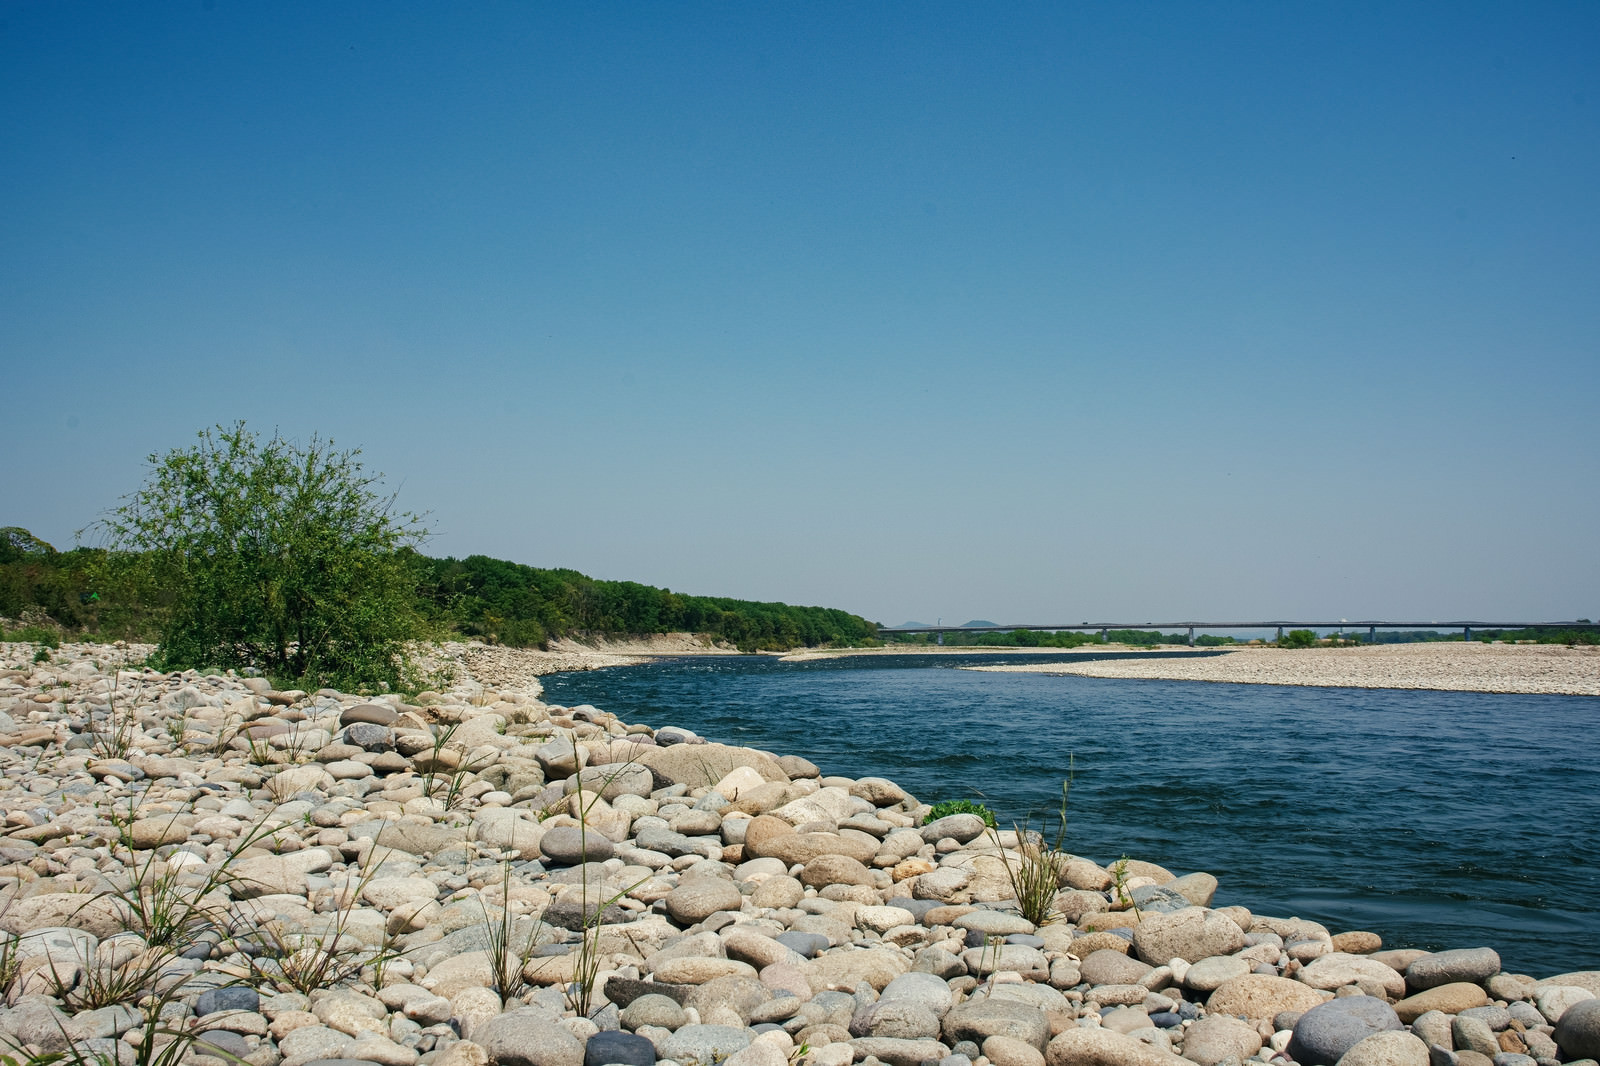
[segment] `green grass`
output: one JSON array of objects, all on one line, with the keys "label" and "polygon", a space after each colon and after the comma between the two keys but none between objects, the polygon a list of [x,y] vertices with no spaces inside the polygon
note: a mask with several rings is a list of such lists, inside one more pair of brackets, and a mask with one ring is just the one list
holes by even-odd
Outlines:
[{"label": "green grass", "polygon": [[956,814],[975,814],[982,818],[989,828],[994,829],[997,824],[993,812],[983,804],[968,800],[960,799],[956,800],[946,800],[933,804],[923,823],[925,826],[941,818]]}]

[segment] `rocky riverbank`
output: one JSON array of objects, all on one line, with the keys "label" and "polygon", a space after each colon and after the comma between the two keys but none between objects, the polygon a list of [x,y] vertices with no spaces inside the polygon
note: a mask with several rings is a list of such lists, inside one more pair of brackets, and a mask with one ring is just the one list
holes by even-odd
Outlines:
[{"label": "rocky riverbank", "polygon": [[1529,694],[1600,695],[1600,646],[1482,644],[1477,642],[1444,642],[1337,648],[1284,649],[1272,647],[1243,647],[1216,656],[1009,664],[967,667],[976,670],[1126,678],[1323,687],[1383,688]]},{"label": "rocky riverbank", "polygon": [[1504,973],[1491,946],[1430,953],[1381,944],[1375,935],[1223,904],[1215,878],[1135,860],[1109,868],[1074,855],[1056,866],[1055,920],[1038,926],[1019,914],[1009,875],[1026,857],[1014,832],[989,833],[974,814],[924,822],[929,807],[887,779],[827,777],[803,758],[711,743],[680,729],[619,721],[599,708],[547,706],[524,659],[445,647],[455,680],[413,699],[275,691],[261,679],[115,667],[141,650],[67,645],[37,663],[33,645],[0,645],[0,984],[0,1037],[27,1057],[69,1049],[122,1062],[174,1040],[195,1066],[409,1066],[836,1065],[1046,1066],[1259,1063],[1528,1065],[1589,1060],[1600,1054],[1600,971],[1535,976]]}]

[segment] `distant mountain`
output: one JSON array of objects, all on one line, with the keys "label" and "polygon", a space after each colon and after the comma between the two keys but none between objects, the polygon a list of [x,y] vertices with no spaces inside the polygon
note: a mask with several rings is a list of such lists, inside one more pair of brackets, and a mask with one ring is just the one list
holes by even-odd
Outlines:
[{"label": "distant mountain", "polygon": [[[981,627],[995,627],[998,623],[982,620],[970,620],[959,627],[953,626],[949,628]],[[915,627],[926,628],[934,628],[937,623],[932,623],[913,621],[908,621],[895,628],[911,628]]]}]

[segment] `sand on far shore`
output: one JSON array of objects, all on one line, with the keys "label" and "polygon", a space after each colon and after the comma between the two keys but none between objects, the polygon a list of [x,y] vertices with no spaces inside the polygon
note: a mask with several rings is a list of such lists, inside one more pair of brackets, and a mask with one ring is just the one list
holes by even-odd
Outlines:
[{"label": "sand on far shore", "polygon": [[1228,649],[1224,655],[1197,657],[1128,658],[1097,661],[1005,664],[964,667],[975,671],[1036,673],[1106,678],[1194,681],[1249,684],[1600,696],[1600,646],[1486,644],[1478,642],[1434,642],[1338,648],[1283,649],[1270,647]]},{"label": "sand on far shore", "polygon": [[[1199,648],[1164,646],[1154,649],[1095,644],[1074,649],[907,646],[855,649],[797,649],[778,657],[797,662],[859,656],[1001,654],[1023,660],[1049,655],[1058,661],[967,666],[963,669],[992,672],[1016,672],[1108,678],[1278,685],[1600,696],[1600,647],[1435,642],[1338,648],[1281,649],[1273,647]],[[691,655],[739,655],[731,645],[708,643],[690,634],[667,634],[626,641],[553,641],[547,650],[454,642],[437,646],[433,654],[459,664],[468,675],[490,684],[538,691],[537,678],[547,674],[631,665]],[[1160,655],[1133,654],[1114,659],[1093,658],[1108,652],[1148,651],[1168,653]]]}]

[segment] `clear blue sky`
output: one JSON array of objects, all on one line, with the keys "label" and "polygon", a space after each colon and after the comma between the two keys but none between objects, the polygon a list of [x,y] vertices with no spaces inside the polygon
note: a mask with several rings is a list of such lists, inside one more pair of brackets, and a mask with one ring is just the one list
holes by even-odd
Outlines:
[{"label": "clear blue sky", "polygon": [[240,4],[14,2],[0,8],[0,354],[5,392],[0,525],[22,525],[62,547],[143,478],[145,460],[222,421],[358,446],[412,509],[431,512],[431,554],[485,554],[703,593],[840,606],[883,622],[1249,616],[1600,617],[1600,4]]}]

